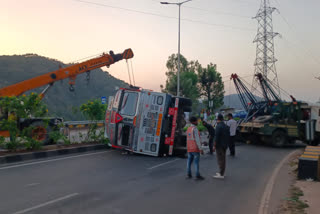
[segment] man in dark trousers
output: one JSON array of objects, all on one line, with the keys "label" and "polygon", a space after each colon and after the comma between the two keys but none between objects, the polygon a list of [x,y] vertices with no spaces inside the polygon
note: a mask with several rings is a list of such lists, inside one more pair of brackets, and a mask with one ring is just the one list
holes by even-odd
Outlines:
[{"label": "man in dark trousers", "polygon": [[229,126],[230,130],[230,137],[229,144],[230,156],[234,157],[235,155],[235,139],[237,126],[237,122],[233,119],[233,115],[230,113],[229,112],[228,117],[227,126]]},{"label": "man in dark trousers", "polygon": [[204,125],[207,129],[209,134],[208,139],[209,137],[209,150],[211,151],[208,153],[212,155],[213,153],[213,142],[215,134],[215,130],[211,124],[207,123],[207,121],[205,120],[202,121],[203,127]]},{"label": "man in dark trousers", "polygon": [[224,119],[222,115],[220,114],[219,113],[217,120],[217,124],[215,132],[215,139],[214,148],[216,151],[217,156],[217,160],[219,167],[220,171],[213,176],[213,178],[222,179],[224,179],[226,164],[226,151],[228,146],[230,134],[229,127],[224,123]]},{"label": "man in dark trousers", "polygon": [[187,150],[188,154],[187,169],[187,178],[192,178],[191,167],[191,166],[194,160],[196,171],[196,179],[198,180],[202,180],[205,178],[200,175],[199,163],[200,161],[200,153],[203,154],[203,151],[201,147],[200,136],[200,134],[197,128],[198,123],[198,119],[195,117],[191,117],[190,120],[191,125],[187,130]]}]

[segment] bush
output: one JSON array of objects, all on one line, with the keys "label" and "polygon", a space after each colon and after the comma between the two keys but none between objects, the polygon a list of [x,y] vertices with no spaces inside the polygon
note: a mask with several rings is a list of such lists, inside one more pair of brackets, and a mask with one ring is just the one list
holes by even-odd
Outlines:
[{"label": "bush", "polygon": [[[105,114],[107,108],[107,104],[102,104],[100,100],[101,99],[96,99],[86,102],[88,103],[83,104],[80,106],[80,110],[89,120],[93,121],[104,120]],[[103,143],[107,142],[105,138],[104,137],[104,132],[101,132],[97,134],[98,127],[97,123],[93,123],[89,125],[89,129],[87,135],[87,140],[90,141],[96,142]]]},{"label": "bush", "polygon": [[[203,125],[201,121],[198,123],[197,130],[198,128],[199,132],[207,131],[206,127],[204,126]],[[191,125],[186,125],[183,129],[184,132],[188,131],[187,130],[190,126]]]},{"label": "bush", "polygon": [[197,127],[200,133],[201,132],[206,131],[207,130],[205,126],[201,123],[203,122],[199,122]]},{"label": "bush", "polygon": [[94,121],[99,120],[104,120],[105,114],[107,108],[107,104],[102,104],[100,100],[101,99],[93,99],[95,100],[91,100],[86,103],[81,105],[80,107],[80,111],[90,120]]}]

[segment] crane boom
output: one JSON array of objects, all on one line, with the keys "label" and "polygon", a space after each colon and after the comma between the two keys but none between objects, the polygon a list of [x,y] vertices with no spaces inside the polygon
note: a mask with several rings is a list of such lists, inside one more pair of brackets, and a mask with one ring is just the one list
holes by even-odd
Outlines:
[{"label": "crane boom", "polygon": [[[233,80],[234,83],[240,100],[244,108],[247,112],[249,111],[251,107],[249,106],[255,106],[257,105],[257,101],[253,94],[251,92],[246,85],[242,82],[237,74],[232,74],[230,79]],[[250,104],[248,104],[248,101],[250,101]]]},{"label": "crane boom", "polygon": [[68,78],[73,82],[77,75],[86,72],[105,66],[109,66],[114,63],[123,59],[129,59],[133,57],[133,51],[130,49],[126,49],[123,53],[119,54],[114,54],[111,50],[109,55],[104,53],[101,56],[79,63],[63,68],[58,69],[58,70],[41,75],[18,83],[5,87],[0,89],[0,97],[9,96],[19,96],[25,92],[45,85],[52,84],[57,81],[62,80]]}]

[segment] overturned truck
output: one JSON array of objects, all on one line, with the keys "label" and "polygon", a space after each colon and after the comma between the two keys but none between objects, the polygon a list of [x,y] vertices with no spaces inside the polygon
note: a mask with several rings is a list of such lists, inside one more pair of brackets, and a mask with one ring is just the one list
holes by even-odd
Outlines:
[{"label": "overturned truck", "polygon": [[192,106],[192,100],[185,98],[177,97],[164,93],[154,92],[150,90],[146,90],[136,87],[129,88],[122,88],[117,91],[114,97],[110,97],[105,121],[105,137],[109,138],[109,144],[111,147],[125,150],[137,153],[154,156],[175,155],[182,155],[186,153],[186,136],[182,129],[186,124],[184,112],[191,112]]}]

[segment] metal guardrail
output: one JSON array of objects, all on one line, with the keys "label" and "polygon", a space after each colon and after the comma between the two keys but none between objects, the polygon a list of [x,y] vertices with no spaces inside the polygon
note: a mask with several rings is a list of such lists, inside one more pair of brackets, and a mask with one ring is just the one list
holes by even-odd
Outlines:
[{"label": "metal guardrail", "polygon": [[104,125],[104,121],[102,120],[100,121],[68,121],[64,122],[64,126],[68,128],[85,128],[92,124],[96,124],[99,126],[97,127],[102,127]]},{"label": "metal guardrail", "polygon": [[67,125],[80,125],[91,124],[100,123],[104,123],[104,122],[103,120],[95,121],[90,121],[86,120],[88,121],[65,121],[64,124]]}]

